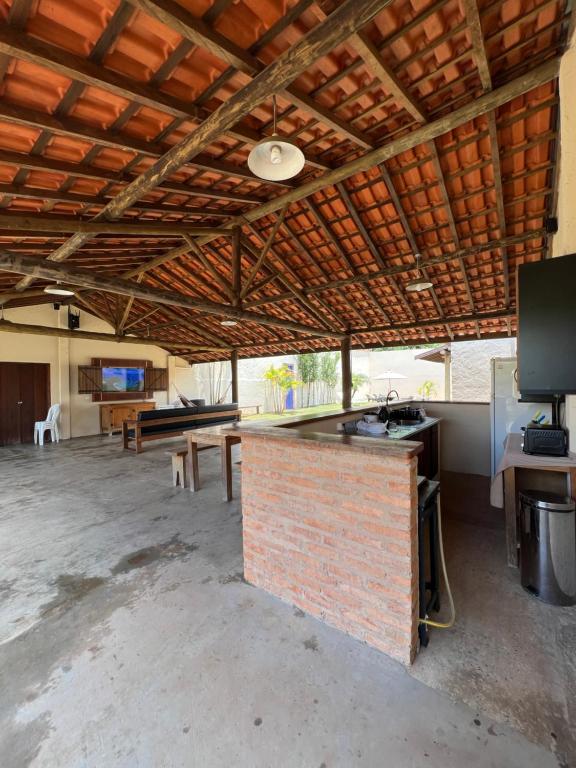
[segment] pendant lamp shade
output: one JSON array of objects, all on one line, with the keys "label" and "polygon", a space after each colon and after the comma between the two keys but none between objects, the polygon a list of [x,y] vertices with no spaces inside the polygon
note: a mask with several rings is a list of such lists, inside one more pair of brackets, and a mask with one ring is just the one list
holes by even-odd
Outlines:
[{"label": "pendant lamp shade", "polygon": [[262,140],[252,148],[248,158],[248,166],[253,173],[260,178],[272,181],[277,181],[289,179],[297,175],[303,169],[305,162],[304,155],[298,146],[289,139],[280,137],[276,134]]},{"label": "pendant lamp shade", "polygon": [[56,283],[45,286],[44,293],[52,295],[61,296],[71,296],[75,295],[75,291],[72,289],[60,284],[61,283]]},{"label": "pendant lamp shade", "polygon": [[289,179],[300,173],[305,163],[304,154],[297,144],[288,138],[279,136],[276,131],[276,97],[273,96],[273,105],[274,126],[272,136],[264,138],[253,147],[248,158],[248,166],[254,175],[265,180],[278,181]]},{"label": "pendant lamp shade", "polygon": [[416,268],[420,274],[418,278],[409,282],[405,286],[405,290],[408,292],[420,292],[431,289],[433,287],[433,283],[424,277],[420,270],[419,264],[420,254],[416,254],[416,262],[417,260]]}]

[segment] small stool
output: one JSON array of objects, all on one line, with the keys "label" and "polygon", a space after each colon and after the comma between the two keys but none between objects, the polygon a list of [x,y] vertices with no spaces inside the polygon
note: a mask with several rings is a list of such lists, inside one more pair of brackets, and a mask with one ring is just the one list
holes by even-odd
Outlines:
[{"label": "small stool", "polygon": [[178,486],[185,487],[188,485],[186,459],[188,453],[187,448],[181,449],[169,452],[172,459],[172,470],[173,486],[178,487]]}]

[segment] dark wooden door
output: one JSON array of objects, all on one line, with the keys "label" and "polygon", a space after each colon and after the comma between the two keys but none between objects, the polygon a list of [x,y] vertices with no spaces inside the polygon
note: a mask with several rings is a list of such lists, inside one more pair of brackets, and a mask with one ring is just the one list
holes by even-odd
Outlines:
[{"label": "dark wooden door", "polygon": [[34,426],[35,421],[44,420],[50,406],[50,364],[34,363],[8,363],[0,362],[0,445],[4,446],[13,444],[33,442]]}]

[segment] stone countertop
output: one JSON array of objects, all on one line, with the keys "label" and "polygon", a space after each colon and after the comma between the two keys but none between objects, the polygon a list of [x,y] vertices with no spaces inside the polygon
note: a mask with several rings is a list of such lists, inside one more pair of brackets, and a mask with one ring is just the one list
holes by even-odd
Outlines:
[{"label": "stone countertop", "polygon": [[[273,420],[265,420],[259,421],[255,419],[249,422],[254,425],[259,424],[263,426],[288,428],[289,429],[296,428],[301,425],[310,424],[340,417],[352,417],[356,415],[360,417],[365,413],[371,411],[376,411],[386,403],[371,403],[370,405],[366,405],[348,408],[349,409],[338,408],[319,414],[312,414],[308,416],[281,416],[277,419]],[[409,405],[415,401],[411,398],[406,399],[390,401],[389,407],[394,408],[404,405]]]},{"label": "stone countertop", "polygon": [[[284,441],[301,441],[308,444],[333,450],[347,452],[357,452],[388,457],[409,458],[415,456],[421,452],[423,448],[422,443],[404,439],[384,440],[378,437],[374,437],[304,431],[291,424],[291,429],[286,429],[286,425],[271,426],[255,422],[239,422],[228,429],[239,434]],[[331,416],[347,415],[351,410],[340,410]]]}]

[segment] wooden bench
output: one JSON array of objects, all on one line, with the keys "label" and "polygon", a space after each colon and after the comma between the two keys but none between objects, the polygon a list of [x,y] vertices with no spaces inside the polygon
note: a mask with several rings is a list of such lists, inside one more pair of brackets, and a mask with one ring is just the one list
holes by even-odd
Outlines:
[{"label": "wooden bench", "polygon": [[[202,412],[180,416],[172,416],[168,418],[149,419],[143,420],[133,419],[124,421],[122,428],[123,448],[140,453],[144,442],[183,435],[185,431],[189,430],[191,422],[198,421],[208,421],[227,418],[227,422],[219,422],[230,424],[241,419],[242,410],[229,410]],[[147,434],[142,431],[155,426],[165,426],[170,425],[169,430]]]}]

